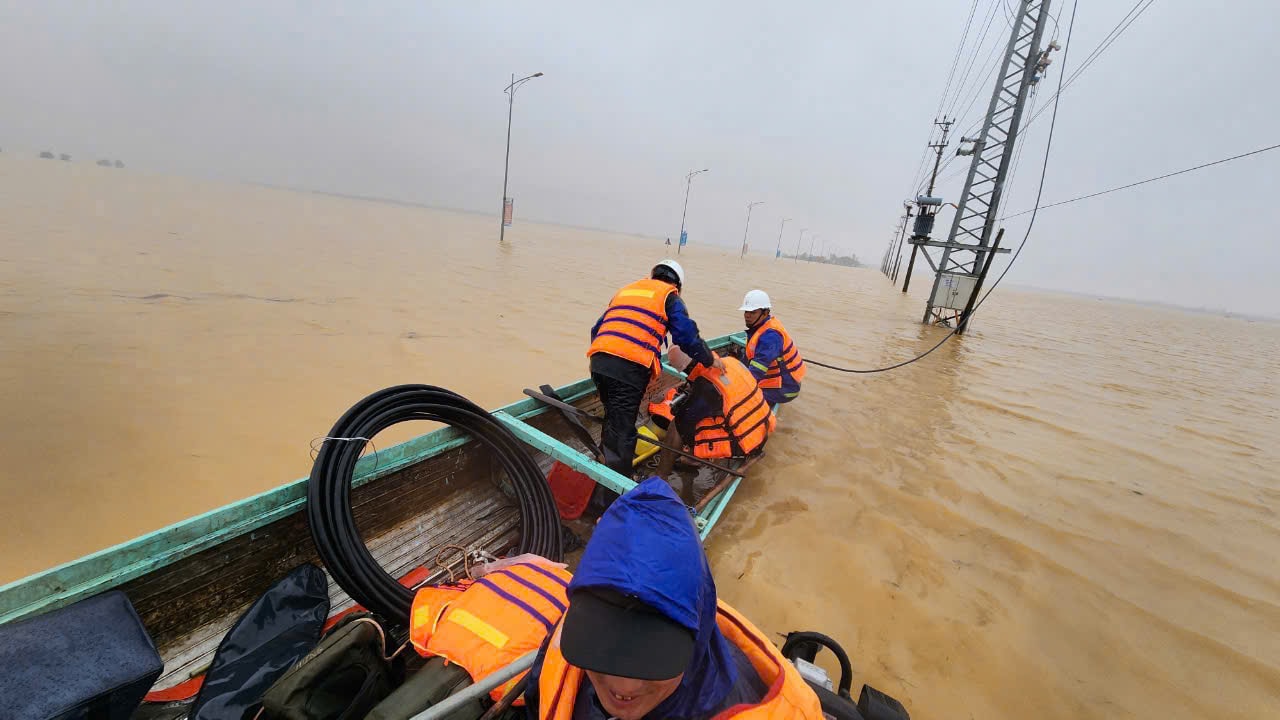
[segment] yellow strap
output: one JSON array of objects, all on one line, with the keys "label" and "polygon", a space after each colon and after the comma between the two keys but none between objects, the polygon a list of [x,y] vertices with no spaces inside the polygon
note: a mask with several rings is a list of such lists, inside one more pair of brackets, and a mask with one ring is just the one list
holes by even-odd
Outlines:
[{"label": "yellow strap", "polygon": [[655,296],[655,292],[650,290],[634,289],[623,289],[618,294],[619,297],[641,297],[652,298]]},{"label": "yellow strap", "polygon": [[444,618],[461,626],[500,650],[509,642],[509,637],[495,627],[476,616],[462,609],[455,609]]}]

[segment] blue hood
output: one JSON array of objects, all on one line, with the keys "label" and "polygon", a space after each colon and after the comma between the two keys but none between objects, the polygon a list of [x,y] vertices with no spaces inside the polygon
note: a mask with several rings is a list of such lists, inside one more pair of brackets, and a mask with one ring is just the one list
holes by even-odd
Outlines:
[{"label": "blue hood", "polygon": [[717,627],[716,591],[709,565],[688,509],[664,480],[653,476],[613,503],[596,527],[567,591],[571,600],[576,589],[605,588],[637,598],[695,634],[695,646],[692,659],[678,690],[651,714],[657,717],[684,718],[704,716],[717,710],[735,683],[737,673],[729,645]]}]

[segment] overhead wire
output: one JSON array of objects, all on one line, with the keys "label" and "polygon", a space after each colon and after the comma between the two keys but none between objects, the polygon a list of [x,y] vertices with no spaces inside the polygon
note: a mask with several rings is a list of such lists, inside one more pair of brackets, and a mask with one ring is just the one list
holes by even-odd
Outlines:
[{"label": "overhead wire", "polygon": [[[1060,92],[1070,86],[1091,65],[1153,4],[1155,0],[1137,0],[1134,6],[1116,24],[1090,53],[1082,63],[1064,83]],[[1027,122],[1028,127],[1035,122],[1043,110],[1031,116]]]},{"label": "overhead wire", "polygon": [[[964,32],[960,32],[960,41],[951,60],[951,68],[947,75],[947,80],[942,89],[942,95],[938,101],[938,108],[934,112],[934,123],[929,130],[929,137],[920,155],[920,160],[911,179],[911,195],[916,196],[924,191],[925,182],[929,176],[928,164],[929,152],[929,145],[933,145],[934,133],[938,132],[937,123],[938,118],[947,118],[949,114],[941,113],[950,95],[956,72],[973,28],[973,21],[978,9],[978,0],[974,0],[969,5],[969,17],[965,21]],[[969,68],[973,63],[973,55],[978,53],[980,45],[975,45],[969,58]],[[956,85],[956,97],[960,96],[961,87]],[[1002,0],[991,0],[996,4]]]},{"label": "overhead wire", "polygon": [[1002,217],[1001,221],[1014,218],[1037,211],[1060,206],[1112,193],[1169,178],[1270,151],[1280,149],[1280,144],[1275,144],[1247,152],[1191,167],[1108,189],[1034,208]]},{"label": "overhead wire", "polygon": [[[963,175],[968,168],[966,164],[962,163],[952,168],[960,156],[953,154],[940,165],[938,172],[940,184],[945,184]],[[1019,149],[1013,166],[1015,175],[1021,157],[1021,147],[1025,144],[1026,130],[1030,125],[1030,120],[1022,126],[1019,138]],[[982,119],[978,118],[961,133],[961,138],[968,137],[981,128]],[[1037,86],[1033,86],[1031,99],[1032,111],[1036,116],[1048,107],[1048,103],[1036,111]],[[1055,25],[1050,39],[1056,41],[1059,35],[1059,18],[1061,11],[1060,9],[1057,16],[1049,16]],[[963,114],[967,118],[969,111],[977,98],[981,96],[981,89],[985,85],[978,85],[976,93]],[[988,81],[996,68],[983,74]],[[1000,50],[1001,43],[996,43],[994,50]],[[1072,77],[1078,76],[1078,70]]]},{"label": "overhead wire", "polygon": [[970,10],[959,42],[954,55],[952,64],[935,113],[934,123],[930,128],[927,142],[922,150],[920,159],[910,185],[913,189],[911,196],[919,195],[924,187],[924,182],[928,175],[928,164],[929,146],[933,143],[939,117],[947,117],[942,112],[950,93],[957,68],[963,55],[971,31],[979,0],[972,0]]},{"label": "overhead wire", "polygon": [[992,0],[991,9],[985,21],[982,33],[975,45],[965,69],[958,84],[958,90],[948,111],[947,115],[956,116],[955,110],[964,95],[964,91],[976,60],[985,44],[1001,0]]},{"label": "overhead wire", "polygon": [[[1059,92],[1054,94],[1052,118],[1049,129],[1034,208],[1024,236],[1002,272],[971,310],[970,316],[982,306],[1002,281],[1019,257],[1028,240],[1037,218],[1043,191],[1054,135],[1061,88],[1067,67],[1066,62],[1069,53],[1078,0],[1073,0],[1073,8],[1069,22],[1062,63],[1063,70],[1059,77]],[[864,369],[846,368],[806,358],[805,363],[841,372],[857,374],[868,374],[884,372],[903,367],[916,362],[931,354],[957,334],[963,325],[959,324],[936,343],[918,356],[882,368]]]},{"label": "overhead wire", "polygon": [[941,96],[937,110],[935,112],[935,119],[941,115],[943,107],[947,98],[961,56],[970,31],[978,3],[978,0],[972,0],[968,18],[954,57],[952,65]]}]

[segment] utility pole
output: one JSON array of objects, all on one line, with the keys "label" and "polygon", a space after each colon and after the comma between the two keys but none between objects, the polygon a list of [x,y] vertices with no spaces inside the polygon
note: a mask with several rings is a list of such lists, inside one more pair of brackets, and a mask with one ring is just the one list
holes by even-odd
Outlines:
[{"label": "utility pole", "polygon": [[745,257],[748,247],[748,239],[749,223],[752,210],[756,205],[764,204],[764,201],[757,201],[753,202],[749,202],[747,206],[748,213],[747,214],[746,225],[744,228],[744,237],[740,257],[741,258]]},{"label": "utility pole", "polygon": [[509,167],[510,148],[514,95],[519,86],[532,79],[543,76],[543,72],[538,72],[517,81],[513,73],[511,84],[504,90],[509,96],[509,111],[506,153],[504,164],[503,200],[500,218],[500,243],[504,242],[505,228],[507,224],[507,208],[510,201],[507,194],[508,189]]},{"label": "utility pole", "polygon": [[687,213],[687,208],[692,179],[697,175],[709,171],[709,169],[694,170],[687,174],[686,179],[687,183],[686,188],[686,195],[682,212],[682,216],[679,239],[677,245],[677,254],[679,255],[683,246],[686,242],[685,227],[685,221]]},{"label": "utility pole", "polygon": [[780,250],[781,240],[783,232],[785,225],[791,218],[784,218],[781,223],[777,241],[777,244],[775,252],[775,260],[780,258]]},{"label": "utility pole", "polygon": [[796,251],[792,261],[798,262],[803,235],[809,228],[802,228],[800,231],[797,242]]},{"label": "utility pole", "polygon": [[957,322],[973,296],[989,252],[1008,252],[990,248],[992,235],[997,220],[1006,178],[1009,172],[1027,99],[1031,88],[1049,63],[1049,53],[1058,47],[1055,42],[1042,52],[1041,43],[1048,17],[1050,0],[1019,0],[1003,62],[999,67],[987,112],[977,138],[962,138],[962,143],[972,143],[971,147],[958,149],[957,154],[972,154],[972,159],[950,231],[945,243],[921,242],[917,247],[942,247],[941,262],[935,265],[925,249],[926,257],[935,268],[935,277],[922,320],[925,324]]},{"label": "utility pole", "polygon": [[904,242],[907,224],[913,216],[912,213],[913,209],[910,203],[904,203],[905,213],[902,219],[901,231],[898,237],[893,255],[893,263],[891,273],[891,282],[896,284],[897,279],[902,256],[903,240]]},{"label": "utility pole", "polygon": [[[928,188],[924,196],[917,196],[916,202],[920,211],[915,224],[911,238],[912,249],[902,292],[906,294],[917,253],[920,248],[919,243],[929,241],[934,224],[934,215],[942,207],[941,199],[933,196],[943,150],[947,147],[950,128],[955,121],[944,116],[941,121],[934,121],[942,130],[939,142],[928,146],[935,151],[935,163],[931,174]],[[896,283],[896,271],[892,281]]]}]

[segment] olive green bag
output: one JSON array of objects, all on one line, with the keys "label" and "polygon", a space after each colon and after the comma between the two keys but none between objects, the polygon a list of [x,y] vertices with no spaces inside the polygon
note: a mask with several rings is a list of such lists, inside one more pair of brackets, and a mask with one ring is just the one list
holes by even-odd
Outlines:
[{"label": "olive green bag", "polygon": [[347,618],[325,637],[316,648],[278,680],[262,697],[261,720],[357,720],[366,716],[374,706],[390,694],[396,682],[397,669],[387,655],[384,630],[368,613]]}]

